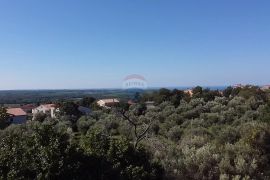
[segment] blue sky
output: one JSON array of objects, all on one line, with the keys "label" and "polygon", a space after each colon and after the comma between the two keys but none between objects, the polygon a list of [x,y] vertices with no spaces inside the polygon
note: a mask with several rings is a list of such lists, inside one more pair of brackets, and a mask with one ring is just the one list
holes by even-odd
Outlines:
[{"label": "blue sky", "polygon": [[43,1],[30,0],[0,0],[0,89],[31,89],[92,88],[113,88],[120,87],[124,77],[130,74],[141,74],[148,80],[148,85],[157,87],[202,85],[206,86],[227,85],[239,83],[260,84],[270,84],[270,19],[270,0],[170,0],[50,0]]}]

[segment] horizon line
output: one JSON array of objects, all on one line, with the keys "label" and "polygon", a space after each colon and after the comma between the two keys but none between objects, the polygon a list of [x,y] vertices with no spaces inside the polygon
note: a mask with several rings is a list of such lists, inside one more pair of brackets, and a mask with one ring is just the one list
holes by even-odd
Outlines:
[{"label": "horizon line", "polygon": [[[0,91],[38,91],[55,90],[130,90],[128,89],[124,89],[120,87],[116,87],[108,88],[104,87],[106,88],[42,88],[38,89],[40,88],[15,89],[0,89]],[[210,85],[212,86],[206,85],[193,85],[191,86],[157,86],[147,87],[149,88],[143,90],[147,90],[157,89],[166,88],[171,89],[176,88],[174,89],[181,88],[190,88],[198,86],[205,88],[225,87],[236,86],[234,85]],[[261,87],[266,85],[245,84],[240,84],[244,86],[248,85],[255,86]],[[136,89],[135,87],[134,89]]]}]

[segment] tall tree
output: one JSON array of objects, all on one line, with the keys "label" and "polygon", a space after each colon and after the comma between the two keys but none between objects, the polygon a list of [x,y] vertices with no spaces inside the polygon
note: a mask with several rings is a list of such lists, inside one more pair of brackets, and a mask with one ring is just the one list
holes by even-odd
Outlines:
[{"label": "tall tree", "polygon": [[60,112],[66,115],[75,116],[80,116],[81,113],[80,112],[78,109],[78,105],[73,102],[65,102],[61,105],[60,110]]}]

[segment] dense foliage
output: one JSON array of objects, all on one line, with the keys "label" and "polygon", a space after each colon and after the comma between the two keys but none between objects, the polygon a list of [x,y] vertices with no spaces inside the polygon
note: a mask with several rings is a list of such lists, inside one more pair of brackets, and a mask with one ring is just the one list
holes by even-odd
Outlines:
[{"label": "dense foliage", "polygon": [[149,162],[149,156],[144,149],[135,150],[125,138],[119,137],[111,138],[96,130],[89,131],[84,135],[75,140],[71,137],[72,133],[68,133],[65,127],[57,123],[47,122],[42,123],[38,122],[32,122],[28,124],[20,126],[9,126],[6,130],[1,132],[0,136],[1,140],[0,145],[0,178],[3,179],[158,179],[162,174],[161,168],[156,164]]},{"label": "dense foliage", "polygon": [[[193,89],[192,95],[179,90],[162,89],[153,93],[144,94],[140,96],[136,95],[137,104],[129,106],[122,104],[118,107],[110,109],[97,109],[89,116],[82,116],[75,111],[76,104],[69,102],[62,103],[60,115],[54,119],[44,117],[40,120],[35,120],[24,125],[16,126],[12,125],[0,132],[0,173],[2,179],[120,179],[215,179],[227,180],[254,179],[270,179],[270,113],[269,92],[262,91],[258,87],[249,86],[240,88],[228,88],[221,92],[197,87]],[[144,101],[155,100],[155,108],[148,108]],[[77,104],[84,103],[90,106],[94,101],[91,97]]]}]

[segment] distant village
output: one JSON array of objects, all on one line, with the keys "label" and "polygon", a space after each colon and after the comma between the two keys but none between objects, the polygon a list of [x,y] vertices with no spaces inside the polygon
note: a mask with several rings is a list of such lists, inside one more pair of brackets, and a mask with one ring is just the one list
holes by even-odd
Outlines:
[{"label": "distant village", "polygon": [[[29,118],[30,118],[34,119],[37,114],[42,113],[46,114],[48,117],[55,118],[57,113],[60,111],[59,105],[55,104],[40,104],[42,105],[28,104],[23,105],[15,104],[6,104],[5,106],[7,110],[7,112],[10,116],[9,122],[12,124],[21,124],[26,123]],[[100,108],[109,109],[113,107],[118,105],[120,102],[120,100],[116,98],[110,98],[106,99],[100,99],[95,102]],[[81,114],[86,115],[91,115],[92,111],[89,107],[79,106],[78,105],[78,110]],[[148,109],[156,107],[154,106],[155,102],[153,101],[146,101],[145,104]],[[248,85],[237,84],[233,86],[231,87],[233,88],[242,88],[250,86]],[[266,85],[259,88],[264,91],[266,90],[270,90],[270,85]],[[193,95],[193,93],[192,89],[187,89],[183,91],[191,96]],[[137,103],[132,100],[129,100],[127,103],[130,105],[133,105]],[[222,94],[222,91],[219,92]]]},{"label": "distant village", "polygon": [[[28,119],[28,117],[32,117],[34,119],[37,114],[42,113],[46,114],[48,117],[55,118],[58,111],[59,112],[60,110],[59,105],[55,104],[42,104],[38,106],[37,106],[33,104],[27,104],[25,105],[5,105],[10,107],[7,107],[7,112],[10,116],[10,123],[15,124],[21,124],[25,123]],[[106,108],[108,109],[116,105],[120,102],[118,99],[101,99],[96,102],[99,107]],[[82,113],[80,114],[86,115],[90,115],[92,111],[89,107],[78,106],[78,111]]]}]

